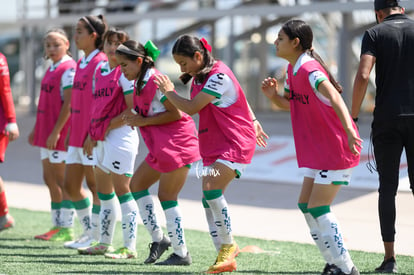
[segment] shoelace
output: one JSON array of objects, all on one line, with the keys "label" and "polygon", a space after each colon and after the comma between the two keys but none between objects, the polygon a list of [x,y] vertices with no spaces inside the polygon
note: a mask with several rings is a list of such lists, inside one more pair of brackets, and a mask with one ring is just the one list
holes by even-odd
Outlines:
[{"label": "shoelace", "polygon": [[229,258],[230,254],[231,247],[227,248],[221,248],[221,249],[218,256],[217,262],[224,262]]}]

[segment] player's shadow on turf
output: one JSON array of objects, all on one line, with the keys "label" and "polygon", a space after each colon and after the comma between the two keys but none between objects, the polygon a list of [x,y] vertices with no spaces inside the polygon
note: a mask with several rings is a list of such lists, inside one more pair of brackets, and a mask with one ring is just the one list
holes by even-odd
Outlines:
[{"label": "player's shadow on turf", "polygon": [[[167,274],[172,275],[186,275],[203,274],[201,271],[200,273],[194,272],[185,272],[167,271],[163,272],[163,271],[152,272],[139,271],[138,274],[153,275]],[[61,273],[68,274],[114,274],[114,271],[102,271],[98,272],[94,271],[85,271],[81,270],[83,271],[69,271],[55,272],[55,274]],[[136,275],[138,271],[133,272],[127,271],[116,271],[116,275],[121,274],[126,275],[131,274]]]},{"label": "player's shadow on turf", "polygon": [[[13,250],[20,249],[27,249],[40,250],[49,249],[52,247],[50,246],[40,246],[22,245],[1,245],[0,243],[0,249],[9,249]],[[24,242],[27,239],[23,239]]]}]

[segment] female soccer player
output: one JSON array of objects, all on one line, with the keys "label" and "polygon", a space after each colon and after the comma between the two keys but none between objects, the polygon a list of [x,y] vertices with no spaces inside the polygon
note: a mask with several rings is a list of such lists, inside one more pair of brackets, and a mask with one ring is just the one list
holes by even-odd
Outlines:
[{"label": "female soccer player", "polygon": [[[103,40],[103,36],[107,29],[106,21],[102,15],[96,16],[89,15],[80,18],[77,24],[74,39],[78,49],[84,51],[84,57],[78,60],[71,99],[71,124],[68,143],[68,153],[66,161],[66,165],[64,186],[74,204],[78,218],[83,227],[83,233],[78,240],[65,243],[64,247],[76,249],[80,247],[90,246],[91,242],[99,238],[99,230],[98,226],[99,218],[99,199],[96,192],[96,184],[94,170],[95,161],[92,155],[86,155],[83,150],[83,146],[88,133],[90,122],[90,109],[93,93],[93,75],[99,63],[106,60],[106,55],[102,52]],[[93,209],[87,193],[82,187],[84,177],[93,197]]]},{"label": "female soccer player", "polygon": [[298,166],[303,167],[305,174],[298,204],[305,217],[312,236],[320,251],[327,263],[322,274],[359,274],[345,246],[337,219],[331,211],[330,206],[341,186],[349,184],[353,167],[358,166],[362,141],[359,136],[357,129],[340,94],[342,89],[332,76],[324,63],[312,48],[313,35],[310,25],[300,20],[290,20],[283,25],[275,42],[276,50],[276,55],[289,61],[284,96],[279,96],[278,91],[278,84],[275,78],[267,78],[263,81],[261,89],[268,98],[280,107],[290,111],[297,156]]},{"label": "female soccer player", "polygon": [[[203,171],[203,203],[210,232],[218,253],[215,263],[209,267],[207,273],[231,272],[237,268],[235,258],[239,252],[239,248],[233,239],[229,207],[224,196],[224,191],[233,179],[240,177],[254,155],[256,140],[255,125],[260,126],[250,108],[243,91],[238,81],[231,70],[223,62],[214,59],[211,53],[211,47],[206,40],[184,34],[175,43],[172,50],[173,57],[183,73],[181,79],[185,83],[193,78],[191,86],[191,99],[187,99],[180,96],[174,91],[174,86],[167,76],[161,75],[156,78],[156,83],[169,101],[179,109],[190,115],[199,113],[199,145],[204,167]],[[258,131],[257,142],[264,139],[264,132]]]},{"label": "female soccer player", "polygon": [[[154,63],[160,52],[150,40],[144,45],[130,40],[119,46],[116,52],[118,61],[126,77],[131,80],[135,80],[134,112],[137,114],[125,115],[124,119],[129,126],[138,126],[149,151],[148,155],[135,172],[131,181],[131,189],[137,202],[142,220],[151,236],[153,241],[150,247],[150,253],[145,263],[153,263],[172,245],[174,252],[165,260],[156,264],[165,265],[191,265],[192,259],[187,249],[182,222],[183,218],[177,201],[178,195],[184,184],[191,164],[200,159],[197,137],[195,131],[195,124],[191,117],[175,108],[166,97],[162,95],[154,81],[156,76],[160,74],[154,67]],[[148,189],[159,180],[158,197],[165,214],[169,239],[163,233],[154,213],[154,204]]]},{"label": "female soccer player", "polygon": [[[84,149],[87,155],[92,155],[95,147],[95,158],[97,162],[95,173],[97,184],[97,190],[101,205],[100,216],[100,235],[99,242],[88,247],[78,249],[80,254],[101,255],[110,258],[120,259],[137,257],[136,248],[136,234],[138,214],[138,208],[129,187],[134,168],[135,159],[138,151],[138,134],[136,129],[126,125],[122,118],[125,112],[130,113],[133,106],[133,98],[134,82],[126,79],[117,63],[115,52],[118,46],[129,38],[126,32],[111,28],[104,34],[104,46],[103,50],[107,56],[108,62],[102,63],[95,72],[95,81],[93,97],[91,108],[91,121],[88,137],[84,145]],[[122,217],[122,228],[124,243],[123,247],[114,251],[111,246],[116,224],[116,209],[119,199]]]},{"label": "female soccer player", "polygon": [[40,154],[43,170],[43,178],[49,190],[51,201],[51,211],[53,227],[49,232],[34,237],[37,239],[49,240],[56,241],[70,241],[74,238],[73,225],[75,214],[74,206],[69,196],[63,187],[64,181],[66,150],[64,142],[67,134],[69,125],[68,122],[70,115],[70,102],[71,94],[75,72],[76,63],[71,56],[69,50],[70,43],[66,34],[63,29],[52,29],[46,33],[44,40],[44,46],[46,58],[51,60],[52,64],[47,70],[41,84],[41,88],[35,126],[29,136],[29,143],[40,148]]}]

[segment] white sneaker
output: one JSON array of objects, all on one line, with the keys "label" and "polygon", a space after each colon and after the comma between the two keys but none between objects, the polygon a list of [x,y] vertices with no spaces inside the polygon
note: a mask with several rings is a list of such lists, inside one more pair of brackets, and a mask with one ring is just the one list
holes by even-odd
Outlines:
[{"label": "white sneaker", "polygon": [[69,241],[64,243],[64,247],[67,248],[73,249],[77,249],[91,246],[94,241],[95,243],[95,240],[93,238],[86,234],[83,234],[80,238],[74,241]]}]

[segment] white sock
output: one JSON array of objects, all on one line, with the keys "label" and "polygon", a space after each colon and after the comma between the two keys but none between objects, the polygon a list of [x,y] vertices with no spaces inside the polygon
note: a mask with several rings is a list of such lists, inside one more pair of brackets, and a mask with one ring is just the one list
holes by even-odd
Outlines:
[{"label": "white sock", "polygon": [[131,193],[127,193],[119,197],[121,204],[120,203],[121,208],[122,218],[122,229],[123,233],[124,247],[127,247],[129,250],[136,251],[136,239],[137,231],[138,211],[138,207]]},{"label": "white sock", "polygon": [[136,200],[136,202],[138,206],[140,215],[143,223],[151,236],[153,242],[159,242],[161,241],[163,237],[163,233],[160,225],[158,224],[156,216],[154,209],[154,205],[153,200],[151,195],[147,195],[140,198]]},{"label": "white sock", "polygon": [[84,233],[85,234],[87,234],[92,237],[91,232],[91,220],[92,208],[90,205],[89,207],[81,209],[76,209],[76,212],[80,223],[81,223]]},{"label": "white sock", "polygon": [[350,255],[343,242],[342,233],[341,233],[339,224],[334,214],[330,212],[320,216],[316,219],[320,229],[322,237],[328,250],[330,253],[334,264],[340,268],[344,273],[351,273],[354,264],[351,259]]},{"label": "white sock", "polygon": [[100,205],[93,205],[92,209],[91,218],[91,235],[94,240],[99,240],[100,236]]},{"label": "white sock", "polygon": [[218,238],[220,239],[220,244],[232,244],[233,242],[232,232],[231,225],[231,220],[230,215],[228,209],[228,205],[224,196],[225,195],[221,195],[221,196],[215,199],[211,200],[207,200],[208,205],[209,205],[212,212],[213,218],[214,216],[214,221],[217,227]]},{"label": "white sock", "polygon": [[165,215],[166,219],[166,223],[168,232],[168,236],[170,237],[171,243],[174,250],[174,253],[181,257],[186,257],[188,252],[185,241],[184,230],[182,226],[182,215],[179,207],[175,206],[164,210]]},{"label": "white sock", "polygon": [[321,253],[324,259],[328,264],[332,264],[333,260],[330,253],[325,244],[322,238],[320,230],[317,222],[315,218],[309,213],[304,213],[304,216],[310,230],[310,233],[317,246]]},{"label": "white sock", "polygon": [[51,209],[51,217],[52,223],[54,227],[60,227],[62,226],[61,215],[61,210],[60,208],[58,209]]},{"label": "white sock", "polygon": [[221,246],[220,238],[218,237],[217,228],[217,227],[214,221],[213,214],[211,209],[208,205],[208,203],[203,201],[203,202],[206,218],[209,228],[209,233],[217,252],[220,250]]},{"label": "white sock", "polygon": [[67,228],[73,228],[74,224],[75,213],[75,209],[73,208],[68,208],[62,207],[61,210],[61,226]]},{"label": "white sock", "polygon": [[106,200],[99,199],[101,203],[101,208],[99,216],[100,218],[100,233],[99,242],[106,244],[112,244],[113,240],[113,236],[115,231],[116,219],[116,206],[118,202],[116,197],[113,192],[113,197]]}]

